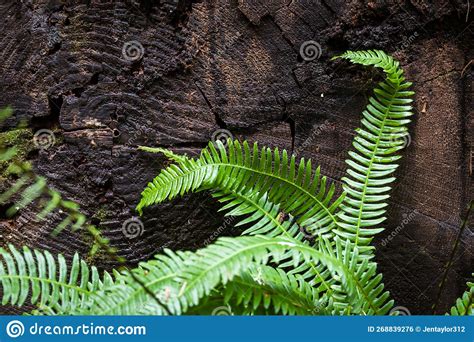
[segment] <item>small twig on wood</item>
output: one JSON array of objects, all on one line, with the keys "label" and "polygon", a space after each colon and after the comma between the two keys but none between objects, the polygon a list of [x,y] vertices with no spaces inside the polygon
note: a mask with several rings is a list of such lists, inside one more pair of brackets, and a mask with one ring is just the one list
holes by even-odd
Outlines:
[{"label": "small twig on wood", "polygon": [[462,70],[461,73],[461,79],[464,75],[464,73],[467,69],[474,61],[474,59],[471,59]]}]

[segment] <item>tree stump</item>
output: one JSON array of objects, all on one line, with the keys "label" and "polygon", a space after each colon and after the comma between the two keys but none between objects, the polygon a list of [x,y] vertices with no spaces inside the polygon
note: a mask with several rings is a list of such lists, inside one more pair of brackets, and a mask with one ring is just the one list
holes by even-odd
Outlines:
[{"label": "tree stump", "polygon": [[[399,59],[415,89],[415,117],[387,211],[386,231],[376,238],[377,258],[386,286],[398,304],[406,307],[414,314],[432,314],[439,284],[461,226],[461,218],[473,192],[474,117],[473,86],[474,25],[466,1],[412,1],[275,0],[59,1],[49,0],[25,1],[4,0],[0,6],[2,38],[0,45],[0,107],[12,105],[16,116],[2,128],[3,132],[25,119],[34,130],[46,128],[54,131],[55,145],[28,155],[36,171],[67,198],[79,202],[83,210],[132,266],[166,248],[195,250],[219,235],[239,234],[217,212],[218,205],[206,194],[190,196],[145,210],[143,235],[132,240],[122,234],[122,223],[137,215],[134,209],[143,188],[167,163],[164,157],[136,150],[138,145],[159,146],[194,155],[215,135],[224,134],[291,151],[300,157],[311,158],[338,187],[345,170],[345,160],[362,111],[381,73],[354,67],[329,58],[348,49],[382,49]],[[0,220],[0,243],[45,249],[71,257],[75,251],[87,253],[91,239],[84,233],[67,231],[52,238],[53,218],[40,223],[28,208],[14,217]],[[469,227],[463,232],[437,313],[443,313],[463,291],[474,264],[473,231]],[[115,262],[99,255],[92,262],[103,268],[112,268]]]}]

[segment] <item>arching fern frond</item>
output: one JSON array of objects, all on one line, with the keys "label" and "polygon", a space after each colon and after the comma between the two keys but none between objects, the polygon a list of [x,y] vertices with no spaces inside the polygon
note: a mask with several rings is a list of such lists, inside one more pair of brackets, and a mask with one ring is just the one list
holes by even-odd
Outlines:
[{"label": "arching fern frond", "polygon": [[[31,257],[14,251],[2,253],[6,267],[0,262],[4,300],[12,304],[24,303],[29,294],[28,283],[32,286],[33,297],[42,310],[59,313],[66,309],[69,314],[183,314],[216,297],[242,313],[327,314],[386,314],[393,304],[384,288],[381,275],[377,273],[369,244],[374,235],[381,230],[388,193],[398,158],[396,154],[403,146],[411,113],[409,83],[405,81],[398,63],[381,51],[349,52],[339,56],[355,63],[382,68],[387,75],[386,81],[380,83],[363,114],[362,124],[353,143],[356,151],[349,153],[347,176],[343,178],[343,195],[334,199],[335,186],[320,174],[320,167],[313,170],[312,161],[289,156],[287,152],[229,140],[225,147],[220,141],[210,143],[197,159],[178,155],[166,149],[140,147],[144,151],[162,153],[175,163],[160,173],[145,189],[137,208],[140,214],[143,208],[192,192],[208,190],[221,202],[228,215],[240,217],[239,225],[246,227],[243,237],[218,239],[215,243],[195,252],[165,252],[131,270],[126,270],[101,282],[93,270],[91,280],[85,276],[84,285],[71,274],[68,282],[64,259],[60,257],[57,262],[50,256],[44,256],[43,268],[48,270],[38,276],[29,274]],[[67,208],[67,218],[57,227],[89,227],[75,202],[65,201],[48,187],[45,181],[20,164],[14,163],[19,180],[10,190],[0,195],[0,200],[14,199],[19,210],[45,195],[49,197],[38,216],[42,217],[59,207]],[[45,276],[53,282],[46,291],[46,300],[34,297],[34,290],[46,283]],[[87,292],[69,308],[63,305],[77,288]],[[16,151],[6,151],[0,158],[8,159]],[[77,273],[77,261],[73,261],[72,274]],[[467,304],[464,296],[456,310]],[[80,264],[81,276],[88,266]]]},{"label": "arching fern frond", "polygon": [[255,194],[252,189],[239,191],[227,189],[223,191],[213,193],[212,196],[220,202],[225,204],[219,211],[226,211],[226,215],[235,217],[244,216],[248,217],[238,222],[235,226],[250,225],[250,227],[241,233],[244,235],[264,235],[273,237],[278,236],[283,236],[301,239],[303,234],[300,230],[298,225],[292,220],[286,220],[281,217],[282,213],[279,205],[274,204],[268,200],[268,195]]},{"label": "arching fern frond", "polygon": [[[271,203],[266,195],[262,196],[258,194],[254,194],[250,191],[227,190],[212,194],[222,203],[228,203],[220,210],[228,210],[227,215],[235,216],[248,215],[246,219],[240,221],[236,226],[243,225],[251,226],[241,233],[244,235],[263,235],[273,237],[281,236],[282,237],[292,238],[301,241],[323,236],[328,231],[309,231],[308,228],[299,226],[293,218],[285,219],[278,205]],[[332,291],[331,286],[334,282],[328,269],[321,264],[316,264],[313,262],[308,262],[306,271],[308,280],[312,286],[320,292],[326,292],[328,297],[332,298]],[[287,264],[283,264],[282,267],[296,267],[291,260]]]},{"label": "arching fern frond", "polygon": [[251,265],[248,271],[244,271],[241,275],[235,278],[224,287],[222,291],[223,295],[223,301],[233,307],[241,307],[241,314],[259,312],[258,309],[262,309],[261,313],[269,314],[300,315],[327,315],[331,312],[326,299],[321,297],[317,290],[307,282],[299,275],[292,275],[285,272],[281,269],[276,269],[272,267],[263,265]]},{"label": "arching fern frond", "polygon": [[274,203],[279,203],[282,210],[295,216],[302,225],[310,226],[318,222],[317,229],[323,221],[325,229],[329,231],[336,226],[336,219],[334,213],[340,200],[331,206],[331,201],[335,191],[334,183],[327,188],[327,177],[321,177],[319,168],[313,173],[311,161],[305,161],[303,157],[297,165],[295,156],[289,157],[285,149],[280,153],[277,147],[273,152],[268,148],[259,149],[256,142],[251,149],[248,143],[228,140],[227,149],[220,141],[209,143],[208,147],[204,149],[198,159],[186,158],[182,160],[171,158],[178,163],[170,166],[162,171],[147,187],[142,193],[142,198],[136,209],[140,212],[145,207],[171,199],[188,192],[195,192],[206,189],[222,191],[231,190],[251,189],[252,194],[268,195],[269,200]]},{"label": "arching fern frond", "polygon": [[333,248],[329,241],[324,239],[327,250],[319,251],[308,245],[296,240],[281,237],[273,238],[262,236],[253,236],[251,237],[227,238],[220,238],[213,244],[197,252],[183,271],[181,282],[183,286],[178,297],[184,309],[189,305],[197,305],[200,298],[207,295],[218,285],[224,285],[245,270],[249,263],[266,264],[271,261],[277,264],[289,256],[286,252],[291,252],[291,260],[296,267],[301,259],[307,263],[322,263],[331,273],[333,278],[341,280],[338,285],[333,285],[342,295],[340,309],[347,310],[347,306],[351,307],[353,312],[371,314],[385,314],[393,304],[392,300],[388,303],[388,292],[382,292],[381,276],[374,274],[376,264],[365,259],[359,265],[357,248],[351,248],[349,241],[343,246],[340,239],[336,238],[336,251],[328,251]]},{"label": "arching fern frond", "polygon": [[[154,259],[139,264],[139,267],[131,270],[124,271],[117,275],[115,285],[105,288],[93,295],[94,305],[89,306],[86,310],[80,310],[73,313],[83,315],[166,315],[167,311],[163,307],[164,304],[172,314],[180,314],[184,312],[179,303],[175,301],[179,288],[178,278],[193,253],[189,252],[174,252],[168,249],[162,254],[156,255]],[[157,297],[160,302],[159,304],[153,299]],[[137,278],[141,283],[137,283]]]},{"label": "arching fern frond", "polygon": [[86,307],[92,303],[92,295],[95,291],[113,284],[113,279],[106,271],[101,279],[96,268],[88,266],[76,253],[69,268],[63,256],[59,254],[56,260],[49,252],[32,251],[25,247],[20,252],[11,245],[8,250],[0,247],[0,278],[2,305],[10,304],[21,307],[28,301],[37,307],[39,313],[67,314]]},{"label": "arching fern frond", "polygon": [[290,275],[281,269],[276,269],[270,266],[260,265],[249,265],[249,269],[233,279],[224,286],[219,286],[200,302],[198,306],[189,309],[187,314],[220,314],[224,314],[247,315],[275,315],[279,314],[290,315],[331,315],[331,306],[325,296],[321,296],[317,290],[299,276]]},{"label": "arching fern frond", "polygon": [[[374,276],[375,264],[369,263],[367,259],[362,263],[358,264],[357,250],[348,246],[342,247],[340,238],[336,240],[337,250],[333,252],[327,251],[321,252],[297,240],[281,237],[250,236],[234,238],[220,238],[213,244],[194,253],[174,253],[168,250],[165,255],[158,255],[155,260],[141,263],[139,268],[133,270],[145,286],[139,286],[127,271],[117,278],[119,284],[98,292],[97,301],[86,311],[79,311],[78,314],[163,314],[165,310],[149,296],[159,297],[171,313],[180,314],[199,304],[202,298],[208,296],[216,289],[227,284],[240,277],[241,282],[249,278],[245,275],[250,265],[265,265],[271,262],[277,264],[290,255],[291,262],[298,266],[303,259],[307,264],[312,263],[324,265],[335,281],[330,284],[337,294],[334,298],[326,297],[327,292],[312,287],[313,294],[318,298],[324,298],[317,306],[329,301],[328,307],[321,308],[321,313],[330,307],[333,314],[351,313],[360,314],[385,314],[390,308],[393,302],[387,301],[388,293],[382,293],[383,286],[380,282],[382,276]],[[303,276],[290,273],[286,277],[288,281],[296,279],[303,282]],[[309,284],[305,281],[301,284],[303,292],[299,297],[306,296]],[[274,271],[282,277],[282,270]],[[326,241],[327,248],[332,248],[330,243]],[[246,293],[240,292],[244,299]],[[298,289],[293,289],[296,296]]]},{"label": "arching fern frond", "polygon": [[[467,285],[468,289],[461,297],[457,299],[455,305],[450,309],[450,314],[456,316],[466,316],[464,315],[474,316],[474,282],[468,282]],[[474,278],[474,273],[473,276]]]},{"label": "arching fern frond", "polygon": [[163,154],[169,159],[179,163],[182,163],[189,159],[186,155],[180,155],[176,154],[170,150],[169,149],[161,148],[155,148],[144,146],[139,146],[138,149],[146,152],[155,153],[161,153]]},{"label": "arching fern frond", "polygon": [[[411,86],[411,82],[406,82],[398,62],[382,51],[349,51],[335,58],[347,59],[356,64],[371,65],[382,69],[387,75],[386,80],[380,83],[374,91],[374,96],[370,97],[368,106],[363,112],[362,127],[358,129],[353,144],[356,151],[349,152],[350,159],[346,160],[348,168],[343,187],[347,194],[338,213],[338,226],[342,228],[336,232],[342,237],[351,241],[360,246],[368,246],[375,234],[383,230],[379,226],[385,219],[384,215],[387,204],[389,185],[396,179],[389,176],[394,172],[398,165],[394,163],[401,157],[395,153],[405,147],[408,131],[406,125],[410,122],[408,118],[412,115],[411,98],[414,92],[406,90]],[[370,249],[362,247],[361,253]]]}]

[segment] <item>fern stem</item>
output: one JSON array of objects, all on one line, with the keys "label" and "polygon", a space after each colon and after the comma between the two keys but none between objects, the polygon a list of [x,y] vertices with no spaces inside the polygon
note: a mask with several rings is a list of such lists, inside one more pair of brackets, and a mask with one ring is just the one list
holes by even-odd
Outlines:
[{"label": "fern stem", "polygon": [[[366,195],[367,190],[370,177],[373,165],[377,152],[383,132],[384,127],[392,106],[394,97],[393,96],[390,100],[389,104],[384,112],[384,118],[379,131],[375,147],[373,151],[366,175],[365,180],[361,201],[361,204],[359,209],[358,220],[356,229],[357,229],[355,241],[355,245],[357,246],[359,241],[359,237],[360,229],[362,221],[362,217]],[[399,86],[398,84],[396,89],[395,87],[395,93],[399,91]]]}]

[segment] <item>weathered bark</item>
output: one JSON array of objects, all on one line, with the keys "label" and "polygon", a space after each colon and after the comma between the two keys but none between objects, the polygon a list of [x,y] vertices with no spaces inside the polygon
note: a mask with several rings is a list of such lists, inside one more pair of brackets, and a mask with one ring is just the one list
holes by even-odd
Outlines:
[{"label": "weathered bark", "polygon": [[[145,231],[140,238],[128,240],[121,232],[123,222],[136,214],[134,208],[145,185],[167,163],[163,157],[136,151],[136,145],[166,146],[192,154],[203,147],[217,129],[227,129],[236,137],[287,149],[321,164],[323,172],[338,184],[345,170],[344,161],[362,110],[379,74],[328,60],[331,56],[347,49],[382,48],[400,60],[416,90],[416,116],[411,128],[411,144],[405,151],[387,215],[386,230],[377,240],[377,258],[387,286],[399,305],[407,306],[414,314],[431,313],[441,276],[460,227],[460,216],[473,193],[472,158],[474,113],[472,65],[464,68],[474,57],[472,15],[463,0],[441,1],[431,4],[425,1],[259,0],[183,1],[3,1],[0,7],[2,38],[0,45],[0,106],[13,105],[16,119],[8,122],[6,129],[26,118],[34,129],[49,128],[56,132],[57,145],[30,156],[37,172],[49,179],[50,184],[80,205],[131,264],[149,257],[164,247],[186,249],[200,247],[217,230],[223,234],[237,234],[237,229],[219,229],[224,219],[216,213],[216,203],[204,194],[191,196],[147,210],[144,217]],[[51,236],[52,222],[38,223],[31,211],[24,210],[18,216],[1,222],[0,244],[26,245],[63,253],[70,257],[74,251],[87,252],[89,240],[84,234],[66,232],[55,238]],[[473,228],[464,232],[438,312],[445,310],[464,289],[465,280],[473,270]],[[129,41],[139,41],[144,48],[143,58],[129,62],[122,55],[123,45]],[[301,44],[311,40],[318,42],[322,49],[322,57],[307,61],[300,54]],[[104,267],[113,267],[113,261],[97,258],[94,262]],[[386,244],[381,244],[393,232],[399,232]]]}]

